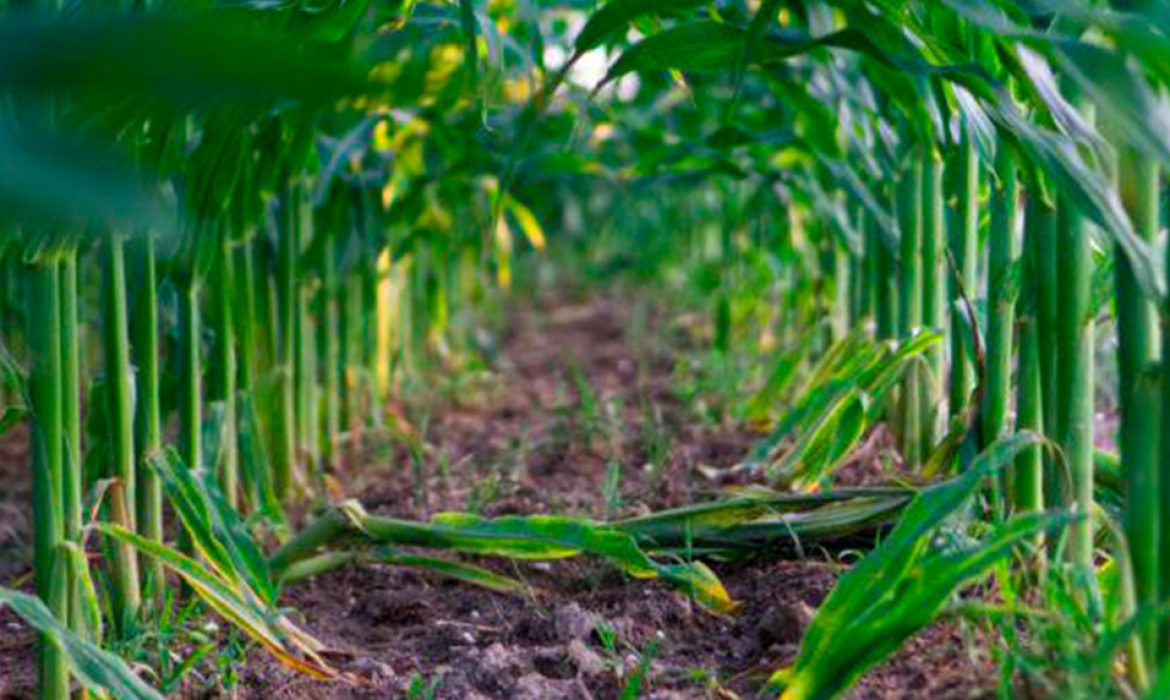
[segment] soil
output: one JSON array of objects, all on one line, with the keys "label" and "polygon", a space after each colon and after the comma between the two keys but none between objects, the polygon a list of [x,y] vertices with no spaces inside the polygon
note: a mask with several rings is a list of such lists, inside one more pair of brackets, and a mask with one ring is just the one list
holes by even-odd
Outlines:
[{"label": "soil", "polygon": [[[365,680],[362,685],[314,682],[287,670],[261,650],[253,650],[240,673],[239,697],[270,700],[403,697],[414,684],[437,682],[438,698],[618,698],[640,665],[647,668],[641,696],[659,698],[752,697],[770,672],[794,658],[804,626],[835,582],[842,565],[830,559],[776,560],[712,566],[741,608],[734,615],[709,615],[660,582],[631,579],[601,562],[580,558],[547,563],[475,562],[528,583],[534,594],[524,598],[502,595],[416,571],[382,566],[341,569],[288,587],[283,601],[310,632],[331,647],[330,661]],[[613,297],[581,302],[526,303],[513,310],[490,375],[426,393],[441,396],[422,405],[406,398],[391,410],[400,431],[421,433],[428,446],[420,464],[392,441],[367,435],[365,450],[337,475],[339,494],[358,498],[370,512],[425,519],[438,511],[475,508],[486,516],[513,513],[569,513],[605,517],[685,504],[705,497],[714,486],[702,477],[700,467],[728,467],[744,456],[760,435],[729,420],[698,420],[693,396],[678,392],[680,364],[689,361],[684,337],[675,337],[663,312],[636,311]],[[850,698],[966,698],[991,696],[995,670],[954,622],[931,626],[863,679]],[[8,613],[0,614],[0,698],[31,695],[34,637]],[[873,483],[890,457],[889,438],[879,429],[846,467],[845,482]],[[16,527],[8,541],[0,521],[0,580],[11,581],[22,569],[4,570],[5,541],[28,542],[27,529]],[[0,474],[7,484],[21,482],[20,474],[8,474],[12,461],[4,459]],[[620,464],[621,481],[611,477]]]}]

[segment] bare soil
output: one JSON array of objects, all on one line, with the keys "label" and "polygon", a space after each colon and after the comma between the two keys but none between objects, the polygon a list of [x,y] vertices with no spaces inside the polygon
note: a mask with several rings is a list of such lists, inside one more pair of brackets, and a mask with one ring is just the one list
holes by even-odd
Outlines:
[{"label": "bare soil", "polygon": [[[641,696],[661,698],[752,697],[771,671],[794,658],[804,626],[835,582],[842,565],[829,559],[775,560],[713,566],[741,610],[725,617],[705,613],[662,583],[628,578],[605,564],[583,558],[547,563],[476,562],[529,583],[535,593],[529,599],[506,596],[402,568],[370,567],[343,569],[289,587],[283,600],[313,634],[337,650],[331,660],[368,681],[362,686],[316,683],[286,670],[259,649],[250,652],[237,697],[277,699],[403,697],[412,683],[437,683],[438,698],[619,698],[639,664],[648,668]],[[713,487],[700,476],[700,466],[727,467],[739,460],[760,436],[745,426],[697,419],[692,401],[677,392],[679,364],[688,360],[684,340],[664,330],[671,320],[659,313],[640,313],[612,298],[575,304],[562,301],[522,305],[513,312],[490,380],[466,382],[423,408],[408,400],[392,408],[403,430],[418,431],[429,444],[421,465],[394,442],[369,436],[365,451],[336,476],[343,496],[358,498],[370,512],[425,518],[439,511],[476,508],[483,514],[568,513],[605,517],[680,505],[704,498]],[[995,670],[954,623],[938,623],[865,678],[850,698],[966,698],[991,696]],[[0,697],[31,696],[34,636],[8,613],[0,612]],[[881,460],[889,458],[889,439],[878,430],[847,467],[846,482],[865,483],[881,477]],[[7,542],[28,542],[27,528],[16,527],[8,541],[0,521],[0,582],[21,576],[22,564],[6,570]],[[6,484],[23,483],[22,464],[0,445],[0,476]],[[603,488],[615,464],[621,468],[620,488]],[[27,499],[14,506],[18,523]]]}]

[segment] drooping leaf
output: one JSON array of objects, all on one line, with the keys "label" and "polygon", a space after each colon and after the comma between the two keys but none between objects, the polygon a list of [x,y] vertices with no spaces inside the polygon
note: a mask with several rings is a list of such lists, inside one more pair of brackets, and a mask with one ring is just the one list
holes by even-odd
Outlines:
[{"label": "drooping leaf", "polygon": [[0,605],[8,607],[29,624],[45,635],[65,653],[72,671],[85,687],[97,693],[107,692],[120,699],[129,700],[162,700],[163,696],[139,678],[121,658],[81,638],[67,628],[38,598],[13,590],[0,587]]},{"label": "drooping leaf", "polygon": [[668,564],[657,561],[643,551],[631,535],[605,523],[565,516],[538,515],[486,518],[464,513],[440,513],[430,522],[419,522],[368,515],[356,501],[349,501],[328,511],[278,550],[269,561],[279,576],[296,562],[336,543],[366,542],[372,545],[410,546],[524,560],[555,560],[587,554],[604,558],[635,578],[659,578],[691,595],[701,604],[716,612],[728,612],[736,606],[709,570],[695,562]]},{"label": "drooping leaf", "polygon": [[[76,237],[88,229],[103,230],[114,227],[130,232],[152,228],[158,236],[170,233],[174,212],[132,169],[126,159],[109,146],[89,139],[79,139],[27,128],[18,133],[0,125],[0,206],[10,220],[23,224],[24,237]],[[0,227],[0,237],[15,234],[17,230]]]},{"label": "drooping leaf", "polygon": [[804,494],[765,492],[737,494],[711,502],[685,506],[617,522],[615,526],[635,537],[640,545],[648,551],[702,552],[722,556],[730,556],[757,553],[771,549],[800,551],[805,546],[831,547],[837,544],[845,546],[872,541],[881,530],[894,522],[901,510],[912,498],[913,490],[904,488],[878,488],[874,489],[838,489],[831,493]]},{"label": "drooping leaf", "polygon": [[869,669],[897,649],[908,638],[931,621],[961,585],[979,577],[1026,539],[1059,523],[1060,519],[1047,514],[1023,515],[998,526],[983,541],[959,540],[949,542],[936,540],[935,534],[977,490],[984,479],[1010,464],[1021,451],[1040,442],[1038,435],[1023,433],[1007,437],[992,445],[962,476],[924,490],[912,502],[889,537],[844,575],[818,610],[804,636],[796,662],[775,674],[769,686],[787,700],[806,700],[835,697],[849,688]]},{"label": "drooping leaf", "polygon": [[1162,95],[1156,94],[1140,71],[1120,54],[1081,42],[1066,42],[1058,48],[1057,57],[1064,74],[1070,76],[1100,109],[1102,114],[1130,145],[1160,160],[1164,167],[1170,167],[1170,105]]},{"label": "drooping leaf", "polygon": [[370,561],[383,564],[413,568],[434,573],[500,593],[515,595],[523,595],[530,589],[521,581],[497,574],[484,568],[457,561],[407,553],[388,548],[377,548],[365,555]]},{"label": "drooping leaf", "polygon": [[368,81],[356,64],[334,50],[304,42],[241,17],[169,14],[89,14],[83,22],[73,22],[64,17],[11,17],[0,23],[0,84],[9,90],[47,92],[78,90],[103,92],[120,96],[141,95],[164,96],[186,105],[195,100],[220,99],[252,101],[286,97],[319,100],[359,94],[368,89]]},{"label": "drooping leaf", "polygon": [[[747,36],[744,29],[714,21],[699,21],[677,26],[646,38],[623,53],[609,70],[599,87],[628,73],[653,71],[676,70],[687,72],[734,71],[744,55],[744,47]],[[823,47],[837,47],[855,49],[871,47],[861,34],[854,29],[844,29],[819,37],[767,35],[754,42],[746,58],[748,64],[763,64],[783,61]]]},{"label": "drooping leaf", "polygon": [[107,523],[98,523],[94,527],[103,534],[131,545],[140,552],[152,557],[181,577],[212,610],[265,648],[282,664],[311,677],[324,680],[338,679],[342,676],[319,656],[323,645],[295,626],[276,609],[265,605],[258,596],[243,584],[224,579],[215,571],[174,549],[142,537],[119,526]]},{"label": "drooping leaf", "polygon": [[267,561],[236,512],[226,502],[209,470],[195,473],[188,469],[174,449],[168,446],[161,452],[148,457],[148,463],[162,480],[168,500],[179,516],[196,549],[222,579],[236,583],[242,583],[254,590],[269,604],[275,603],[276,594],[268,570]]},{"label": "drooping leaf", "polygon": [[1029,161],[1046,173],[1057,190],[1115,241],[1127,258],[1144,293],[1152,299],[1161,299],[1165,286],[1160,261],[1149,243],[1137,236],[1118,194],[1104,174],[1087,163],[1074,142],[1056,133],[1040,128],[1026,118],[1006,97],[989,109],[989,114],[999,125],[1003,134],[1016,142]]},{"label": "drooping leaf", "polygon": [[583,53],[599,46],[608,38],[627,28],[632,21],[644,15],[683,11],[704,4],[704,0],[608,0],[590,16],[585,25],[575,40],[575,50],[579,53]]}]

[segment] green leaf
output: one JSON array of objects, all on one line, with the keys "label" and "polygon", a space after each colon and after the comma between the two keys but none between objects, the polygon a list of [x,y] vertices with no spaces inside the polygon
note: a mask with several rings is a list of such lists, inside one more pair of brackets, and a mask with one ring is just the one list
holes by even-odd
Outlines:
[{"label": "green leaf", "polygon": [[1143,697],[1147,700],[1160,700],[1161,698],[1170,697],[1170,661],[1162,665],[1153,683]]},{"label": "green leaf", "polygon": [[1004,95],[997,104],[989,107],[989,114],[997,123],[1006,137],[1015,141],[1031,163],[1045,171],[1070,204],[1077,207],[1115,241],[1127,257],[1143,292],[1152,299],[1161,299],[1165,287],[1160,258],[1151,245],[1136,234],[1119,196],[1106,175],[1088,164],[1074,142],[1054,132],[1042,129],[1031,122]]},{"label": "green leaf", "polygon": [[884,659],[921,628],[928,624],[961,585],[982,575],[1023,540],[1058,523],[1060,519],[1046,514],[1022,516],[996,527],[981,543],[962,538],[949,542],[935,536],[979,488],[985,479],[1013,462],[1023,449],[1040,443],[1040,436],[1023,432],[1003,439],[989,447],[962,476],[921,491],[887,539],[843,576],[816,613],[802,641],[800,651],[793,665],[775,674],[771,684],[774,690],[783,690],[785,699],[798,700],[835,697],[851,687],[867,670]]},{"label": "green leaf", "polygon": [[724,24],[711,21],[703,21],[672,28],[646,38],[623,53],[609,70],[598,88],[617,78],[632,72],[675,70],[695,72],[733,70],[740,55],[744,36],[742,30]]},{"label": "green leaf", "polygon": [[746,554],[790,544],[797,550],[805,544],[824,546],[870,540],[882,528],[892,523],[914,494],[913,490],[902,488],[874,488],[870,489],[838,489],[830,493],[797,494],[766,491],[738,493],[729,498],[671,509],[614,523],[615,527],[631,534],[648,552],[675,551],[683,553],[696,551],[722,555]]},{"label": "green leaf", "polygon": [[163,696],[140,679],[121,658],[79,637],[67,628],[64,623],[56,618],[38,598],[0,586],[0,605],[7,606],[33,627],[44,634],[66,654],[73,672],[86,688],[94,692],[108,692],[120,700],[163,700]]},{"label": "green leaf", "polygon": [[275,608],[264,604],[259,597],[244,584],[223,578],[213,570],[176,550],[109,523],[99,523],[94,526],[100,533],[131,545],[142,553],[152,557],[184,579],[201,599],[217,614],[267,649],[276,659],[290,668],[317,679],[335,679],[340,675],[317,654],[323,648],[320,643],[296,627]]},{"label": "green leaf", "polygon": [[1162,162],[1163,167],[1170,167],[1170,106],[1164,98],[1156,94],[1138,68],[1127,61],[1123,55],[1084,43],[1065,42],[1059,46],[1056,55],[1063,72],[1078,84],[1094,102],[1111,126],[1116,128],[1125,141],[1142,152],[1152,155]]},{"label": "green leaf", "polygon": [[783,61],[822,47],[836,47],[869,51],[874,50],[861,33],[851,29],[844,29],[816,38],[800,35],[766,35],[753,42],[745,57],[744,48],[748,36],[744,29],[713,21],[699,21],[674,27],[646,38],[626,51],[614,64],[598,87],[631,72],[674,70],[690,72],[734,71],[743,59],[749,64],[763,64]]},{"label": "green leaf", "polygon": [[857,173],[846,161],[830,158],[818,152],[818,159],[829,171],[838,183],[842,184],[864,207],[869,216],[878,224],[883,244],[894,254],[899,248],[900,229],[896,219],[885,206],[881,204],[870,188],[866,186]]},{"label": "green leaf", "polygon": [[128,96],[145,95],[165,97],[186,105],[214,100],[255,101],[286,97],[313,100],[331,99],[366,92],[369,86],[363,72],[336,49],[303,41],[244,18],[206,15],[88,13],[82,22],[63,17],[8,19],[0,23],[0,82],[7,90],[50,92],[79,90]]},{"label": "green leaf", "polygon": [[252,501],[258,505],[257,514],[279,528],[283,528],[285,524],[284,516],[279,501],[275,495],[266,447],[261,433],[255,400],[252,395],[247,394],[239,396],[238,407],[238,421],[241,474],[252,495]]},{"label": "green leaf", "polygon": [[524,595],[529,591],[529,587],[521,581],[497,574],[484,568],[461,562],[434,557],[406,553],[390,548],[377,548],[365,555],[364,559],[383,564],[421,569],[497,592],[512,595]]},{"label": "green leaf", "polygon": [[818,484],[834,466],[848,454],[864,434],[867,427],[866,412],[860,397],[854,389],[837,397],[798,438],[781,459],[767,469],[768,482],[791,484],[796,490],[803,490]]},{"label": "green leaf", "polygon": [[[0,206],[7,217],[24,225],[26,241],[33,230],[40,237],[76,236],[87,229],[106,230],[111,226],[130,232],[152,228],[158,236],[172,233],[169,222],[175,219],[174,211],[134,173],[128,162],[107,145],[27,128],[18,133],[0,125]],[[0,230],[0,238],[11,235],[6,227]]]},{"label": "green leaf", "polygon": [[103,621],[95,584],[91,574],[89,562],[83,549],[77,543],[65,541],[58,549],[58,561],[66,561],[73,585],[70,605],[80,612],[79,617],[83,628],[79,631],[83,639],[99,646],[103,638]]},{"label": "green leaf", "polygon": [[461,25],[464,35],[466,48],[464,61],[471,77],[472,92],[478,93],[479,87],[479,66],[477,36],[479,32],[479,28],[475,13],[474,0],[459,0]]},{"label": "green leaf", "polygon": [[0,414],[0,436],[4,435],[7,431],[20,422],[28,415],[28,410],[22,406],[5,406]]},{"label": "green leaf", "polygon": [[583,53],[599,46],[612,35],[627,28],[632,21],[644,15],[683,11],[704,4],[705,0],[609,0],[591,15],[575,41],[575,52]]},{"label": "green leaf", "polygon": [[265,604],[275,604],[277,594],[268,567],[267,560],[236,511],[229,506],[210,470],[190,471],[173,448],[167,447],[161,452],[147,457],[148,464],[161,478],[169,501],[179,516],[195,547],[221,578],[234,583],[242,583],[258,593]]},{"label": "green leaf", "polygon": [[349,501],[330,510],[283,546],[271,559],[273,569],[280,575],[299,561],[335,544],[356,541],[376,545],[394,545],[453,550],[468,553],[524,560],[549,560],[574,557],[583,553],[604,558],[636,578],[659,578],[684,591],[705,607],[716,612],[728,612],[737,607],[714,575],[699,563],[663,564],[653,559],[640,549],[633,536],[605,523],[565,516],[539,515],[486,518],[464,513],[440,513],[427,523],[368,515],[357,501]]}]

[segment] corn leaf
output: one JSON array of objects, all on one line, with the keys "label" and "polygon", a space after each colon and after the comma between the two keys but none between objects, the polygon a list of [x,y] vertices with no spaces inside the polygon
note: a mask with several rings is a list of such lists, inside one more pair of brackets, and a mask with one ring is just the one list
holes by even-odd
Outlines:
[{"label": "corn leaf", "polygon": [[72,671],[87,689],[96,693],[107,692],[120,700],[162,700],[163,696],[138,677],[121,658],[80,637],[68,629],[62,621],[58,620],[38,598],[0,586],[0,605],[9,607],[30,625],[45,635],[66,654]]},{"label": "corn leaf", "polygon": [[428,556],[412,554],[389,548],[377,548],[364,555],[363,560],[381,564],[419,569],[500,593],[515,595],[523,595],[529,592],[529,587],[521,581],[497,574],[484,568],[462,562]]},{"label": "corn leaf", "polygon": [[[106,144],[27,128],[18,133],[8,127],[0,127],[0,205],[11,219],[38,229],[38,236],[50,235],[42,229],[69,224],[79,227],[90,225],[101,228],[116,226],[128,231],[150,228],[160,235],[174,233],[169,223],[174,217],[174,210],[150,189],[145,181],[134,173],[128,162]],[[0,227],[0,239],[16,234],[16,228]]]},{"label": "corn leaf", "polygon": [[768,492],[735,496],[727,499],[673,509],[614,523],[616,527],[634,536],[640,545],[649,552],[684,552],[693,550],[724,557],[757,553],[772,548],[800,549],[805,543],[826,547],[836,543],[851,544],[873,539],[879,531],[892,524],[913,495],[913,490],[898,488],[877,489],[840,489],[832,493],[796,494]]},{"label": "corn leaf", "polygon": [[82,626],[80,630],[74,630],[86,641],[99,645],[103,638],[103,624],[101,610],[96,588],[84,550],[77,543],[66,541],[59,546],[57,561],[65,561],[72,582],[70,606],[79,611],[78,616]]},{"label": "corn leaf", "polygon": [[818,37],[812,37],[792,34],[763,36],[751,44],[745,56],[746,30],[716,21],[699,21],[677,26],[647,37],[623,53],[610,69],[598,88],[624,75],[635,72],[674,70],[689,72],[734,71],[745,59],[748,64],[780,62],[822,47],[836,47],[881,54],[862,34],[854,29],[844,29]]},{"label": "corn leaf", "polygon": [[940,545],[935,536],[989,476],[1010,464],[1021,451],[1042,441],[1037,435],[1023,433],[1004,438],[988,448],[962,476],[924,490],[914,499],[889,537],[843,576],[817,612],[804,637],[795,663],[774,676],[770,685],[787,700],[837,697],[854,684],[866,671],[892,653],[909,637],[933,619],[959,586],[983,574],[1027,538],[1058,523],[1059,519],[1044,513],[1022,516],[996,527],[990,536],[980,542],[962,538]]},{"label": "corn leaf", "polygon": [[244,584],[223,579],[214,571],[178,551],[142,537],[119,526],[100,522],[94,527],[101,533],[131,545],[144,554],[153,557],[182,578],[212,610],[269,651],[278,661],[292,669],[321,680],[337,679],[343,677],[319,656],[322,645],[290,622],[278,610],[263,603],[257,594],[248,589]]},{"label": "corn leaf", "polygon": [[684,591],[713,612],[725,612],[734,609],[735,604],[709,569],[699,563],[666,564],[656,561],[640,549],[634,537],[610,525],[582,518],[542,515],[485,518],[465,513],[440,513],[427,523],[367,515],[358,502],[350,501],[330,510],[283,546],[269,559],[273,570],[281,575],[297,562],[340,542],[363,541],[371,545],[391,545],[453,550],[472,554],[524,560],[555,560],[586,554],[602,557],[636,578],[659,578]]},{"label": "corn leaf", "polygon": [[599,46],[610,37],[627,28],[631,22],[645,15],[683,11],[704,4],[704,0],[609,0],[591,14],[585,25],[575,40],[575,49],[577,53],[583,53]]},{"label": "corn leaf", "polygon": [[826,479],[849,454],[865,434],[882,405],[882,398],[900,379],[909,365],[941,340],[938,333],[924,332],[904,341],[890,350],[880,343],[854,338],[844,340],[815,374],[822,382],[820,386],[810,387],[799,405],[753,453],[759,461],[759,455],[774,455],[788,437],[796,436],[787,451],[767,462],[766,471],[769,482],[794,485],[798,489],[810,488]]},{"label": "corn leaf", "polygon": [[240,16],[205,16],[170,13],[138,14],[108,13],[87,15],[85,22],[75,22],[64,16],[9,18],[0,23],[0,83],[10,90],[48,92],[73,90],[100,91],[121,96],[148,95],[168,97],[182,104],[217,99],[252,102],[282,97],[317,100],[364,92],[370,85],[360,69],[343,55],[322,45],[303,41]]},{"label": "corn leaf", "polygon": [[169,501],[175,509],[196,548],[222,579],[238,584],[242,583],[258,593],[267,604],[276,603],[276,589],[272,581],[266,558],[237,512],[227,504],[212,473],[206,470],[193,472],[187,468],[175,450],[169,447],[159,453],[148,457],[148,464],[161,478]]}]

